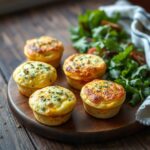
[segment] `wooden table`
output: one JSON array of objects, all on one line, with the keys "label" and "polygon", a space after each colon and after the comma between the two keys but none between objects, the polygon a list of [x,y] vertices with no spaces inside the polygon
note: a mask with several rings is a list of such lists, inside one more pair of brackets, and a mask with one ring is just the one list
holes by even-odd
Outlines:
[{"label": "wooden table", "polygon": [[123,137],[125,138],[95,144],[73,145],[69,144],[61,143],[43,138],[29,131],[17,122],[17,120],[13,116],[8,106],[7,97],[7,84],[11,74],[16,66],[22,62],[25,58],[23,54],[23,47],[26,40],[35,37],[43,35],[50,35],[55,37],[63,41],[65,45],[70,45],[71,43],[68,30],[71,25],[75,25],[77,23],[76,16],[82,12],[87,9],[92,9],[96,8],[101,4],[108,4],[113,2],[115,0],[83,0],[81,1],[77,0],[71,1],[56,3],[58,4],[48,5],[41,8],[37,8],[29,10],[15,14],[8,15],[0,18],[0,150],[32,150],[36,149],[41,150],[60,150],[65,149],[69,150],[78,149],[116,149],[136,149],[150,149],[150,128],[146,128],[138,133],[129,137]]}]

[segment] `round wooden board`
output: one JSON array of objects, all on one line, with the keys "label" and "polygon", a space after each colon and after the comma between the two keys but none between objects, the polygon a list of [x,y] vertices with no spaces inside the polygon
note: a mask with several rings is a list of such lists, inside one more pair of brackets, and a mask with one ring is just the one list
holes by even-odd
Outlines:
[{"label": "round wooden board", "polygon": [[[90,116],[85,112],[79,95],[80,95],[79,91],[76,90],[72,88],[67,84],[65,76],[62,71],[61,67],[60,66],[57,70],[58,74],[58,79],[56,83],[54,84],[59,85],[60,85],[69,89],[74,92],[78,100],[77,104],[72,114],[72,116],[70,120],[66,123],[60,126],[55,127],[51,127],[43,125],[36,121],[30,108],[29,107],[28,102],[28,98],[21,95],[18,91],[17,86],[12,77],[11,77],[9,81],[8,88],[9,105],[13,113],[23,126],[27,127],[30,130],[45,137],[65,142],[76,143],[85,143],[103,141],[125,136],[136,132],[142,128],[144,127],[137,122],[136,122],[135,118],[135,114],[138,107],[139,106],[133,107],[132,107],[126,104],[124,104],[118,115],[110,119],[97,119]],[[67,48],[67,53],[64,54],[62,61],[63,62],[66,57],[71,54],[75,52],[73,49],[69,48],[68,50]]]}]

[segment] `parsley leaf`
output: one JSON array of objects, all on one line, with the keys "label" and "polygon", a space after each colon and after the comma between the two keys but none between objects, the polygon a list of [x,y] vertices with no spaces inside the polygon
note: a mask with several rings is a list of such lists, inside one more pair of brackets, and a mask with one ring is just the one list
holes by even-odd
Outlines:
[{"label": "parsley leaf", "polygon": [[89,47],[89,43],[87,42],[86,37],[82,37],[82,38],[78,40],[75,42],[74,41],[73,47],[79,50],[80,53],[85,53]]}]

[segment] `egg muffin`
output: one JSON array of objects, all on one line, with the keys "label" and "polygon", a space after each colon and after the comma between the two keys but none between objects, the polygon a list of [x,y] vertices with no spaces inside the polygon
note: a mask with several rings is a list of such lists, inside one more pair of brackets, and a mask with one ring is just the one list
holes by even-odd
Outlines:
[{"label": "egg muffin", "polygon": [[28,97],[35,91],[39,89],[53,84],[55,81],[57,77],[56,69],[52,66],[48,64],[42,62],[34,61],[28,61],[26,62],[25,62],[18,67],[17,67],[13,73],[13,78],[16,83],[17,83],[19,91],[24,95]]},{"label": "egg muffin", "polygon": [[93,80],[93,81],[86,84],[82,89],[80,95],[82,99],[85,110],[87,113],[97,118],[103,118],[101,119],[110,118],[116,115],[119,111],[124,101],[125,101],[126,95],[125,89],[120,85],[116,83],[110,81],[104,80],[100,80],[96,79],[98,80]]},{"label": "egg muffin", "polygon": [[65,60],[63,67],[64,72],[66,76],[68,82],[73,88],[78,89],[80,90],[82,87],[84,85],[88,82],[92,81],[94,79],[101,78],[104,74],[106,70],[106,64],[102,58],[98,56],[90,54],[74,54],[70,56]]},{"label": "egg muffin", "polygon": [[64,50],[64,46],[63,46],[62,42],[54,38],[46,36],[43,36],[41,37],[29,40],[28,39],[24,48],[24,53],[29,60],[36,61],[40,61],[48,63],[55,67],[58,67]]},{"label": "egg muffin", "polygon": [[38,90],[31,95],[29,99],[29,105],[33,111],[34,115],[37,120],[43,124],[53,126],[59,125],[64,123],[70,118],[72,110],[74,109],[76,102],[76,98],[74,94],[69,90],[65,88],[58,86],[49,86],[42,89]]}]

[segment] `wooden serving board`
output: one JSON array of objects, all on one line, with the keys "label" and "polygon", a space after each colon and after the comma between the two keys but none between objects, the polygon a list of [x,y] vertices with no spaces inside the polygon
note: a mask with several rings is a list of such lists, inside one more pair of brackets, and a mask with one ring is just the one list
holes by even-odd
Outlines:
[{"label": "wooden serving board", "polygon": [[[30,108],[29,107],[28,102],[28,98],[21,95],[18,91],[17,86],[12,77],[11,77],[9,81],[8,88],[9,105],[13,113],[23,126],[27,127],[30,130],[45,137],[65,142],[78,143],[85,143],[102,141],[112,139],[129,135],[136,132],[142,128],[144,127],[137,122],[136,122],[135,118],[135,114],[138,107],[139,106],[133,107],[129,106],[128,104],[124,104],[118,115],[110,119],[97,119],[90,116],[85,112],[82,104],[79,91],[72,88],[67,84],[65,76],[60,66],[57,70],[58,74],[58,78],[56,83],[54,84],[59,85],[60,85],[69,89],[74,92],[76,96],[78,101],[76,106],[72,114],[72,116],[70,120],[64,124],[60,126],[54,127],[46,126],[36,121]],[[62,60],[62,64],[65,58],[75,52],[76,51],[71,48],[67,48],[63,56]]]}]

